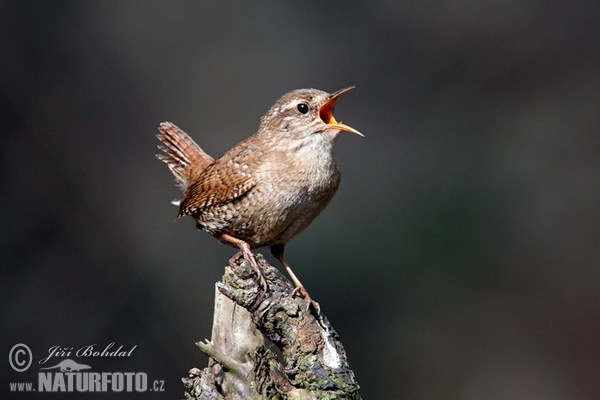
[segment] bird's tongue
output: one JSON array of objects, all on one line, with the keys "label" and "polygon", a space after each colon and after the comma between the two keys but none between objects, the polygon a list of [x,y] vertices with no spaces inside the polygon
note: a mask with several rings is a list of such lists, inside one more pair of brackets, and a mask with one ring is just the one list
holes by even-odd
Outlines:
[{"label": "bird's tongue", "polygon": [[319,115],[322,121],[326,124],[328,129],[335,129],[347,131],[356,134],[360,136],[364,136],[360,132],[349,126],[337,121],[336,120],[333,115],[333,111],[335,102],[342,94],[352,89],[354,87],[347,87],[336,92],[332,94],[329,100],[321,107],[319,111]]},{"label": "bird's tongue", "polygon": [[329,100],[320,108],[319,113],[320,117],[323,121],[325,123],[329,125],[330,124],[336,124],[338,123],[335,119],[333,115],[334,105],[336,99],[334,98],[333,98]]}]

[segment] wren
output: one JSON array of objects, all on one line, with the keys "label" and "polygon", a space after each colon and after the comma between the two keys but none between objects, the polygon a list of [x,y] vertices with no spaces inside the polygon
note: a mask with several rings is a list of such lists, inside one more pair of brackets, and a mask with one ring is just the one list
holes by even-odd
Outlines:
[{"label": "wren", "polygon": [[319,305],[313,301],[284,258],[284,248],[287,242],[307,227],[326,207],[338,189],[340,181],[340,172],[334,158],[334,142],[342,130],[363,136],[360,132],[336,120],[333,115],[336,99],[354,87],[347,87],[331,94],[317,89],[300,89],[291,91],[280,97],[261,119],[257,132],[235,146],[219,158],[213,159],[186,133],[170,122],[161,122],[157,138],[163,143],[157,147],[165,154],[157,154],[158,158],[166,163],[174,175],[178,186],[185,192],[179,203],[178,217],[189,215],[195,219],[198,227],[223,242],[240,250],[229,262],[234,262],[241,256],[255,269],[262,284],[266,285],[252,252],[254,248],[270,247],[273,256],[284,265],[296,287],[295,293],[309,301],[319,311]]}]

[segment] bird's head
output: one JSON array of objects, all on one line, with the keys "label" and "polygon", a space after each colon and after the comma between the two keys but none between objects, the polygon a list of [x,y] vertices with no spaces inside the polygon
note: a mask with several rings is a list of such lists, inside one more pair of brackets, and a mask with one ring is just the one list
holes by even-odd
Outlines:
[{"label": "bird's head", "polygon": [[291,91],[281,96],[265,115],[261,119],[259,134],[267,135],[282,138],[295,139],[299,140],[319,135],[332,141],[342,130],[363,136],[359,131],[335,119],[333,113],[336,100],[343,94],[355,87],[347,87],[333,93],[329,93],[315,89],[300,89]]}]

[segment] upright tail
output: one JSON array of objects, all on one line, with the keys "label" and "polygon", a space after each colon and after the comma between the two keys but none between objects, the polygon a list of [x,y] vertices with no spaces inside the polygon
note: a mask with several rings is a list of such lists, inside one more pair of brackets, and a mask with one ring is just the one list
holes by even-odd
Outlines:
[{"label": "upright tail", "polygon": [[156,157],[166,163],[174,175],[178,186],[183,190],[198,176],[202,173],[207,166],[212,163],[214,159],[203,151],[199,145],[186,133],[171,122],[162,122],[159,126],[160,133],[155,136],[163,143],[157,147],[166,154],[157,154]]}]

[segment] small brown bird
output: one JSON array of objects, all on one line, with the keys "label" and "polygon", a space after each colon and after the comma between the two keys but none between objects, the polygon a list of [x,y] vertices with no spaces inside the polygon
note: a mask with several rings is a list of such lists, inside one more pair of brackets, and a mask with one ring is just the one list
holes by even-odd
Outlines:
[{"label": "small brown bird", "polygon": [[363,136],[360,132],[335,120],[333,113],[335,100],[354,87],[348,87],[331,94],[315,89],[300,89],[289,92],[280,97],[261,119],[257,132],[234,147],[216,160],[204,152],[186,133],[170,122],[161,122],[157,138],[163,143],[157,147],[164,152],[156,156],[166,163],[175,176],[178,186],[185,191],[179,203],[179,217],[189,215],[195,219],[198,227],[225,243],[239,248],[240,252],[232,257],[232,262],[242,256],[256,271],[263,284],[264,280],[251,251],[255,248],[270,247],[272,253],[285,267],[296,286],[296,293],[310,302],[319,310],[318,304],[313,301],[284,258],[284,247],[287,242],[307,227],[332,199],[340,184],[340,173],[333,156],[334,141],[342,130]]}]

